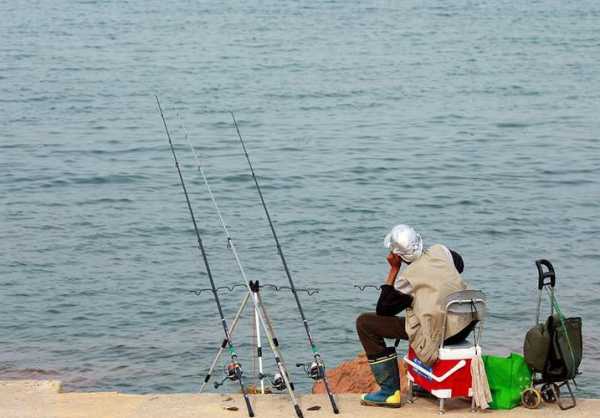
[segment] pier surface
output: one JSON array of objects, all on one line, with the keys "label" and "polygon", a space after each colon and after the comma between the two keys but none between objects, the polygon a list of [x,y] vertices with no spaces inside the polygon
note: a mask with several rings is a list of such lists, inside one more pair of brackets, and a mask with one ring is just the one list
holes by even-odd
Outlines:
[{"label": "pier surface", "polygon": [[[210,394],[149,394],[141,395],[112,392],[80,393],[62,393],[60,381],[13,380],[15,381],[0,381],[0,417],[5,418],[231,418],[246,417],[247,413],[240,395]],[[579,400],[576,408],[566,411],[560,411],[557,405],[543,405],[539,410],[528,410],[520,407],[509,411],[490,411],[471,413],[469,403],[462,400],[447,401],[447,411],[445,416],[472,418],[483,415],[487,417],[548,417],[552,416],[590,418],[600,416],[600,400]],[[360,406],[359,396],[355,394],[341,394],[337,396],[341,412],[337,417],[359,418],[402,418],[437,417],[437,401],[428,399],[417,399],[415,403],[406,405],[399,409],[391,409]],[[257,418],[295,417],[294,412],[286,394],[251,396]],[[305,418],[336,417],[332,412],[326,395],[301,395],[299,399]]]}]

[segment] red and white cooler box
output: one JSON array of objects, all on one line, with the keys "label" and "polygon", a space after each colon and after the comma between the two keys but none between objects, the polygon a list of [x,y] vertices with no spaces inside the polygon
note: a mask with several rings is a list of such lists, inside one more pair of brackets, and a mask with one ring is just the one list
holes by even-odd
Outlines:
[{"label": "red and white cooler box", "polygon": [[477,347],[471,343],[467,342],[461,344],[446,346],[439,349],[439,358],[432,367],[427,366],[419,360],[410,346],[408,353],[404,358],[407,368],[407,376],[410,381],[416,384],[436,397],[440,399],[446,399],[460,397],[472,397],[472,389],[471,360],[476,354]]}]

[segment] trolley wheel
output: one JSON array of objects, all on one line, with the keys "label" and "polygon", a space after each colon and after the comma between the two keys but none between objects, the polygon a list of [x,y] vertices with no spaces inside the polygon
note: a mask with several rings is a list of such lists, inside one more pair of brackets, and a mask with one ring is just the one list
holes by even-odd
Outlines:
[{"label": "trolley wheel", "polygon": [[528,388],[523,391],[521,395],[521,399],[523,406],[529,409],[537,409],[540,405],[542,401],[542,397],[540,392],[534,388]]},{"label": "trolley wheel", "polygon": [[543,385],[540,391],[542,397],[545,402],[549,403],[553,403],[557,401],[557,394],[559,394],[559,390],[556,384],[550,384],[548,383]]}]

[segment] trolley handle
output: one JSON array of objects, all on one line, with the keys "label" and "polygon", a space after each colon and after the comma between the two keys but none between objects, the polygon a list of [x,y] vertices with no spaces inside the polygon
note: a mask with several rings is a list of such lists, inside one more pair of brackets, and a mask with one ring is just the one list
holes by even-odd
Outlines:
[{"label": "trolley handle", "polygon": [[[541,290],[544,286],[549,285],[553,288],[555,287],[556,276],[554,269],[552,265],[548,260],[544,259],[540,259],[535,262],[538,272],[538,289]],[[544,267],[545,267],[547,271],[544,271]]]}]

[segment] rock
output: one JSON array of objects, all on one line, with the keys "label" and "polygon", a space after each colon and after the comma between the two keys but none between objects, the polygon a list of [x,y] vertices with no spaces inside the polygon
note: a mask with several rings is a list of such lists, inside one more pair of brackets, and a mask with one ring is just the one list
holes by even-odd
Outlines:
[{"label": "rock", "polygon": [[[364,393],[374,391],[380,389],[375,381],[368,364],[366,355],[363,351],[358,356],[351,360],[342,362],[337,368],[327,370],[327,376],[331,391],[334,393]],[[403,394],[407,394],[408,384],[406,376],[406,368],[402,360],[398,359],[401,381],[401,390]],[[317,394],[326,393],[323,382],[319,381],[313,385],[312,393]]]}]

